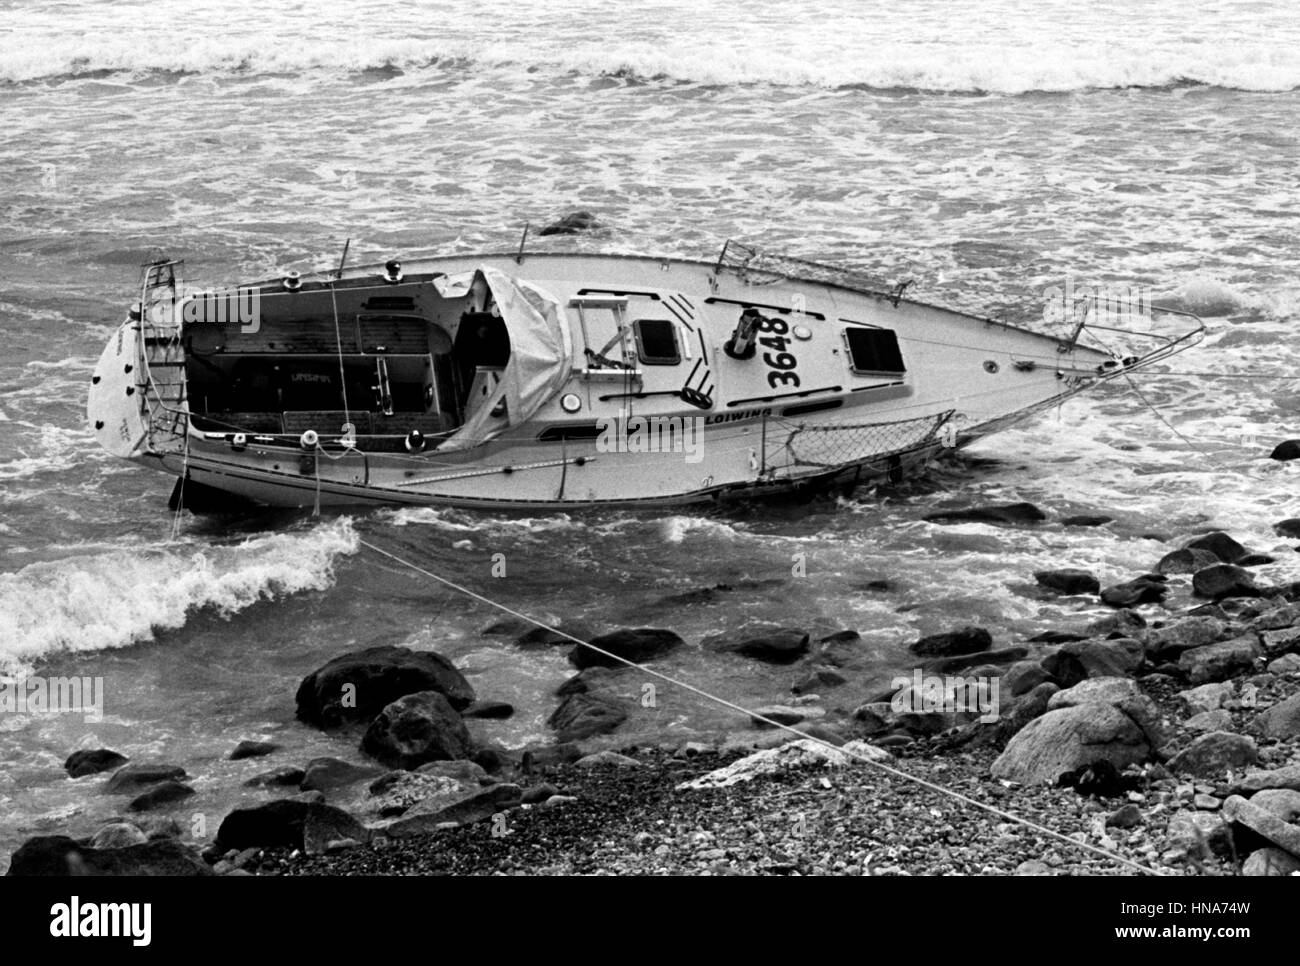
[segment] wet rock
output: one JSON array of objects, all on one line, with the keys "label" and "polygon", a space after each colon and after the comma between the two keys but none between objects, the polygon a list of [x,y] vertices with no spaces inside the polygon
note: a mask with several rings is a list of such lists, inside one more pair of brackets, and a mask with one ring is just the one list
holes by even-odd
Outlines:
[{"label": "wet rock", "polygon": [[[997,664],[1011,664],[1028,656],[1029,648],[1021,644],[1008,647],[962,655],[934,659],[926,662],[926,671],[947,674],[983,667],[992,669],[992,673],[986,676],[996,676],[1000,673]],[[979,670],[971,670],[972,676],[980,676]]]},{"label": "wet rock", "polygon": [[560,788],[548,783],[543,783],[524,790],[521,797],[521,804],[527,805],[532,804],[539,804],[560,793]]},{"label": "wet rock", "polygon": [[817,639],[816,656],[818,660],[837,667],[850,667],[860,662],[863,656],[862,639],[859,633],[853,630],[845,630]]},{"label": "wet rock", "polygon": [[1023,783],[1055,782],[1061,775],[1098,761],[1108,761],[1118,769],[1147,760],[1152,750],[1144,734],[1131,717],[1110,704],[1089,704],[1052,710],[1028,723],[1011,738],[1002,754],[993,762],[992,773],[995,778]]},{"label": "wet rock", "polygon": [[1293,653],[1289,653],[1271,661],[1267,666],[1268,672],[1279,676],[1300,673],[1300,655]]},{"label": "wet rock", "polygon": [[1184,618],[1163,627],[1153,629],[1148,635],[1146,644],[1148,656],[1154,661],[1174,659],[1185,650],[1217,642],[1228,632],[1226,622],[1211,616],[1194,616]]},{"label": "wet rock", "polygon": [[1294,857],[1275,847],[1269,847],[1253,851],[1243,864],[1242,874],[1246,876],[1289,876],[1300,874],[1300,858]]},{"label": "wet rock", "polygon": [[1160,603],[1169,591],[1164,579],[1156,579],[1150,575],[1144,575],[1129,581],[1110,586],[1100,592],[1100,598],[1103,603],[1116,608],[1129,608],[1148,603]]},{"label": "wet rock", "polygon": [[1300,791],[1300,764],[1293,764],[1274,769],[1249,772],[1229,788],[1233,794],[1249,796],[1268,789],[1287,789]]},{"label": "wet rock", "polygon": [[1025,524],[1036,523],[1047,519],[1046,514],[1031,503],[1015,503],[939,511],[922,517],[925,521],[942,523],[963,522],[987,522],[1013,524]]},{"label": "wet rock", "polygon": [[575,631],[562,633],[545,627],[534,627],[518,637],[515,642],[516,646],[526,649],[536,649],[561,646],[570,647],[574,646],[573,637],[583,640],[587,640],[589,635]]},{"label": "wet rock", "polygon": [[280,746],[271,742],[252,740],[244,740],[239,742],[229,755],[227,760],[241,760],[249,758],[267,756],[277,750]]},{"label": "wet rock", "polygon": [[475,699],[474,691],[465,678],[448,659],[432,651],[414,651],[405,647],[379,646],[339,656],[303,679],[296,696],[298,719],[318,727],[332,728],[349,721],[368,722],[398,699],[415,693],[434,692],[441,693],[454,709],[467,708]]},{"label": "wet rock", "polygon": [[1265,654],[1271,656],[1294,652],[1296,648],[1300,646],[1300,627],[1277,628],[1260,632],[1260,641]]},{"label": "wet rock", "polygon": [[1270,455],[1271,459],[1279,461],[1287,461],[1300,458],[1300,440],[1287,440],[1278,444],[1273,450]]},{"label": "wet rock", "polygon": [[1276,562],[1276,558],[1266,554],[1258,553],[1250,553],[1240,558],[1236,563],[1236,565],[1243,568],[1268,565]]},{"label": "wet rock", "polygon": [[[640,664],[662,656],[684,645],[684,640],[675,633],[669,630],[651,628],[620,629],[595,638],[590,641],[593,646],[625,660]],[[610,667],[626,666],[612,657],[608,657],[590,648],[579,645],[574,647],[568,657],[571,664],[580,669],[599,666]],[[807,637],[805,633],[804,640],[806,646]]]},{"label": "wet rock", "polygon": [[425,691],[407,695],[389,704],[374,720],[366,732],[361,745],[364,752],[389,767],[412,769],[430,761],[469,758],[472,753],[472,742],[462,719],[445,696],[437,691]]},{"label": "wet rock", "polygon": [[611,695],[590,692],[569,695],[548,719],[548,723],[556,732],[557,740],[562,743],[578,741],[615,730],[628,718],[630,707],[627,702]]},{"label": "wet rock", "polygon": [[161,838],[123,848],[97,849],[81,845],[68,836],[37,836],[24,843],[12,856],[7,876],[180,876],[211,875],[212,871],[196,852],[175,839]]},{"label": "wet rock", "polygon": [[1217,556],[1208,550],[1183,548],[1171,552],[1163,556],[1157,563],[1154,569],[1156,573],[1165,575],[1190,574],[1209,566],[1221,562]]},{"label": "wet rock", "polygon": [[974,626],[967,626],[957,630],[926,636],[911,645],[909,649],[913,654],[926,657],[964,655],[988,650],[992,645],[992,637],[987,630]]},{"label": "wet rock", "polygon": [[96,849],[117,849],[142,844],[149,839],[144,831],[132,824],[123,822],[117,822],[101,827],[95,834],[90,845]]},{"label": "wet rock", "polygon": [[1215,531],[1192,540],[1184,545],[1184,549],[1203,550],[1210,552],[1220,561],[1227,564],[1235,563],[1248,553],[1247,549],[1227,534],[1221,531]]},{"label": "wet rock", "polygon": [[1216,811],[1178,811],[1171,817],[1166,833],[1169,845],[1193,855],[1208,857],[1212,854],[1226,857],[1231,854],[1233,846],[1229,823]]},{"label": "wet rock", "polygon": [[1174,773],[1204,778],[1219,778],[1230,770],[1238,771],[1256,763],[1258,759],[1258,750],[1254,741],[1248,737],[1228,732],[1220,731],[1200,736],[1170,760],[1169,767]]},{"label": "wet rock", "polygon": [[490,783],[487,770],[475,762],[467,760],[442,760],[424,763],[415,769],[415,774],[433,776],[451,780],[467,786],[476,786]]},{"label": "wet rock", "polygon": [[606,750],[584,756],[574,763],[574,767],[583,768],[609,767],[622,768],[638,768],[643,767],[641,763],[635,759],[610,750]]},{"label": "wet rock", "polygon": [[529,774],[542,770],[572,763],[584,755],[578,745],[572,742],[564,742],[556,744],[529,748],[522,752],[520,768],[524,773]]},{"label": "wet rock", "polygon": [[1103,514],[1078,514],[1062,517],[1060,522],[1064,527],[1098,527],[1114,521],[1114,517]]},{"label": "wet rock", "polygon": [[1204,732],[1224,731],[1232,727],[1232,718],[1228,711],[1220,709],[1200,713],[1189,718],[1182,724],[1188,731]]},{"label": "wet rock", "polygon": [[1039,662],[1031,661],[1021,661],[1011,666],[1002,677],[1001,688],[1012,697],[1017,697],[1030,691],[1035,687],[1051,679],[1051,675],[1043,668]]},{"label": "wet rock", "polygon": [[1097,594],[1101,588],[1097,578],[1088,571],[1077,569],[1034,571],[1034,577],[1038,584],[1061,594],[1070,595]]},{"label": "wet rock", "polygon": [[767,663],[786,664],[796,661],[809,650],[809,635],[805,631],[768,624],[749,624],[736,631],[707,637],[700,643],[705,650],[734,653]]},{"label": "wet rock", "polygon": [[345,811],[322,804],[308,807],[302,826],[302,849],[306,855],[322,855],[361,845],[370,841],[371,832],[355,818]]},{"label": "wet rock", "polygon": [[1176,697],[1190,715],[1194,715],[1222,708],[1235,694],[1235,684],[1229,681],[1204,684],[1179,693]]},{"label": "wet rock", "polygon": [[1196,685],[1212,682],[1221,682],[1240,672],[1251,670],[1258,655],[1258,649],[1253,636],[1246,636],[1193,648],[1185,651],[1179,656],[1177,664],[1190,684]]},{"label": "wet rock", "polygon": [[532,628],[533,624],[522,619],[513,617],[507,617],[492,622],[480,629],[478,633],[483,636],[514,637]]},{"label": "wet rock", "polygon": [[300,784],[301,790],[308,791],[330,792],[363,781],[371,780],[381,774],[380,770],[371,766],[356,765],[333,757],[321,757],[308,762]]},{"label": "wet rock", "polygon": [[399,819],[384,828],[384,834],[397,839],[427,834],[449,824],[466,825],[485,820],[502,811],[516,807],[522,802],[522,789],[516,784],[501,783],[474,791],[453,796],[436,796],[414,806]]},{"label": "wet rock", "polygon": [[233,810],[223,820],[218,830],[216,840],[222,849],[240,851],[251,848],[304,848],[305,828],[311,815],[319,835],[331,829],[346,828],[356,831],[357,825],[347,813],[322,803],[312,803],[288,799],[281,799],[252,807]]},{"label": "wet rock", "polygon": [[566,697],[576,694],[605,690],[613,682],[619,680],[622,668],[591,667],[581,671],[566,680],[555,690],[555,694],[560,697]]},{"label": "wet rock", "polygon": [[1266,789],[1259,792],[1250,797],[1250,801],[1255,805],[1268,811],[1286,823],[1295,823],[1300,816],[1300,791],[1292,789]]},{"label": "wet rock", "polygon": [[817,667],[801,678],[791,687],[791,692],[797,695],[814,693],[839,687],[847,682],[847,678],[831,667]]},{"label": "wet rock", "polygon": [[1276,599],[1271,600],[1260,600],[1253,603],[1260,608],[1259,612],[1249,619],[1251,628],[1257,631],[1264,632],[1284,629],[1293,630],[1300,635],[1300,628],[1295,627],[1300,624],[1300,605],[1289,602],[1280,602]]},{"label": "wet rock", "polygon": [[243,783],[245,787],[299,786],[305,778],[305,773],[303,769],[292,766],[286,766],[266,772],[260,773],[250,778]]},{"label": "wet rock", "polygon": [[138,795],[149,786],[166,781],[178,781],[187,777],[185,770],[179,766],[160,764],[128,764],[119,769],[109,778],[102,791],[107,794]]},{"label": "wet rock", "polygon": [[1063,687],[1070,687],[1088,678],[1122,677],[1132,675],[1142,665],[1144,658],[1144,648],[1142,643],[1132,639],[1120,638],[1111,640],[1087,640],[1065,644],[1056,653],[1044,656],[1041,663],[1044,669]]},{"label": "wet rock", "polygon": [[1144,818],[1140,808],[1136,804],[1130,803],[1120,807],[1106,818],[1105,826],[1126,829],[1133,828],[1142,823]]},{"label": "wet rock", "polygon": [[119,768],[128,762],[128,758],[116,752],[102,748],[91,750],[80,750],[72,753],[64,763],[64,767],[71,778],[79,778]]},{"label": "wet rock", "polygon": [[514,706],[508,703],[497,701],[477,701],[464,710],[461,715],[465,718],[494,719],[505,719],[511,717],[514,713]]},{"label": "wet rock", "polygon": [[1280,536],[1291,538],[1300,538],[1300,518],[1287,518],[1274,524],[1273,529]]},{"label": "wet rock", "polygon": [[1138,638],[1143,637],[1147,622],[1138,612],[1130,609],[1123,609],[1094,621],[1085,626],[1083,638],[1114,636]]},{"label": "wet rock", "polygon": [[1223,803],[1222,813],[1227,819],[1252,830],[1294,857],[1300,857],[1300,828],[1283,821],[1267,810],[1240,796],[1232,795]]},{"label": "wet rock", "polygon": [[1261,595],[1261,591],[1249,573],[1240,567],[1229,564],[1216,564],[1197,571],[1193,578],[1193,594],[1216,601],[1232,597],[1257,597]]},{"label": "wet rock", "polygon": [[133,812],[146,811],[176,802],[195,794],[194,789],[187,785],[173,780],[166,780],[152,785],[144,792],[133,799],[127,806],[127,810]]},{"label": "wet rock", "polygon": [[760,716],[778,724],[789,725],[796,725],[812,716],[811,712],[818,709],[789,707],[782,705],[770,705],[754,709],[754,716],[751,716],[751,723],[760,728],[774,726],[760,719]]},{"label": "wet rock", "polygon": [[1133,680],[1122,677],[1101,677],[1087,680],[1054,694],[1048,702],[1048,710],[1095,705],[1108,705],[1116,708],[1132,719],[1153,749],[1159,749],[1169,740],[1160,721],[1159,710],[1153,701],[1144,694]]},{"label": "wet rock", "polygon": [[566,214],[554,222],[538,230],[538,236],[563,235],[573,235],[601,227],[600,223],[594,214],[588,211],[582,210]]},{"label": "wet rock", "polygon": [[1261,732],[1265,737],[1282,740],[1300,736],[1300,691],[1263,712],[1256,719]]},{"label": "wet rock", "polygon": [[[1039,633],[1027,639],[1034,643],[1059,644],[1085,639],[1093,635],[1051,630]],[[1110,620],[1109,617],[1102,620]]]}]

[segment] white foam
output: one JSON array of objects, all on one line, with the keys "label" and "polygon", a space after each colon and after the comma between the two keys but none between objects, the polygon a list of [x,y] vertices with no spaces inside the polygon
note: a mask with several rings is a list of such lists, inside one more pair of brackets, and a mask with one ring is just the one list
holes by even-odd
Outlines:
[{"label": "white foam", "polygon": [[358,538],[348,518],[341,518],[306,531],[258,536],[230,546],[188,543],[88,554],[32,564],[14,573],[0,575],[0,620],[8,630],[0,643],[0,669],[15,671],[48,654],[61,650],[88,651],[119,647],[151,639],[155,630],[180,628],[199,608],[209,607],[226,617],[261,600],[331,586],[335,558],[358,551]]}]

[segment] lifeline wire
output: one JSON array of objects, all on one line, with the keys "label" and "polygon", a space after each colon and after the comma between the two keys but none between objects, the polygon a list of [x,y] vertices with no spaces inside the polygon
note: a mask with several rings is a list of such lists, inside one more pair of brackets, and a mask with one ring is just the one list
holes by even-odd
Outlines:
[{"label": "lifeline wire", "polygon": [[684,689],[717,704],[826,747],[834,752],[846,755],[885,772],[1059,840],[1069,845],[1096,853],[1110,860],[1130,867],[1144,874],[1161,875],[1165,874],[1095,845],[1079,841],[1059,832],[913,775],[837,746],[827,741],[766,717],[692,685],[612,653],[471,590],[362,539],[360,545],[474,599],[563,637],[606,657]]}]

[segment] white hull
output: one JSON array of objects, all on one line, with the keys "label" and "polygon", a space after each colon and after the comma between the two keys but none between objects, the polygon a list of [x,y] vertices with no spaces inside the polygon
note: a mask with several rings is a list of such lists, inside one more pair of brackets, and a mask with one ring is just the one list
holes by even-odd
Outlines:
[{"label": "white hull", "polygon": [[[1200,332],[1154,342],[1154,348],[1122,362],[1068,331],[1058,338],[856,287],[842,278],[794,278],[774,269],[623,256],[530,254],[439,258],[406,263],[398,283],[369,266],[305,280],[300,290],[288,291],[276,281],[260,283],[258,325],[184,323],[185,292],[158,267],[150,268],[139,318],[128,320],[100,359],[87,410],[99,438],[109,451],[187,480],[264,503],[281,506],[391,504],[510,508],[677,504],[786,491],[816,485],[902,478],[941,452],[1023,419],[1096,383],[1188,345]],[[529,332],[502,306],[511,294],[493,289],[486,308],[446,282],[475,273],[504,289],[506,275],[531,297],[544,293],[553,300],[552,330]],[[470,366],[462,333],[474,318],[507,327],[511,354],[505,366]],[[738,359],[724,350],[746,311],[761,319],[755,353]],[[423,428],[430,444],[422,450],[398,445],[412,428]],[[346,405],[323,398],[336,371]],[[344,418],[354,427],[355,441],[340,437]],[[370,394],[360,378],[378,372]]]}]

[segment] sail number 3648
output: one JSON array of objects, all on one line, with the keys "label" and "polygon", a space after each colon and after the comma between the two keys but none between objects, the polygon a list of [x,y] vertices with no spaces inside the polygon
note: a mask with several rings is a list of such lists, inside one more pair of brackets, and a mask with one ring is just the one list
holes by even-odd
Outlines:
[{"label": "sail number 3648", "polygon": [[773,370],[767,373],[768,384],[773,388],[800,386],[801,380],[794,370],[798,364],[794,355],[786,350],[790,340],[786,339],[789,329],[788,325],[783,319],[764,317],[758,325],[759,332],[768,333],[760,337],[758,341],[761,346],[775,351],[763,352],[763,360]]}]

